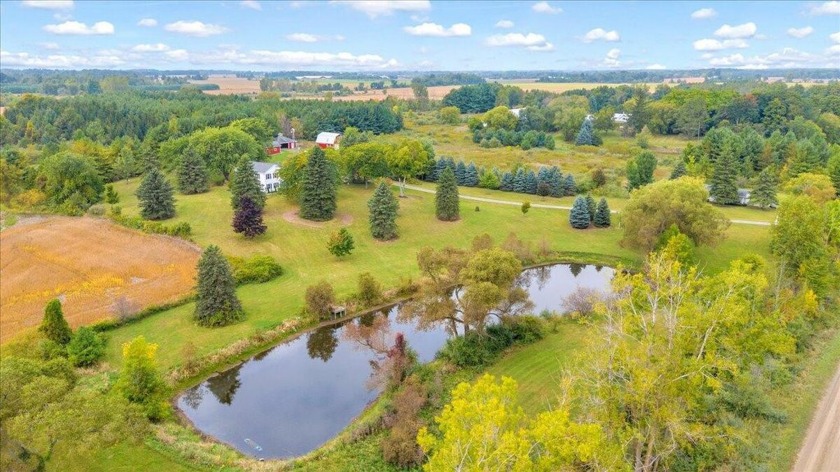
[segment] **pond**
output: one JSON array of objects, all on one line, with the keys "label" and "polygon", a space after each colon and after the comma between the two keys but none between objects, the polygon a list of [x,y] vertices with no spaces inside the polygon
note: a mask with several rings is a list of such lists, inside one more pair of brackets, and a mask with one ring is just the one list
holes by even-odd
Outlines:
[{"label": "pond", "polygon": [[[443,326],[424,331],[417,330],[413,323],[397,320],[398,305],[385,313],[371,314],[319,329],[265,351],[230,369],[212,376],[200,384],[185,391],[177,400],[178,406],[198,430],[228,444],[246,454],[261,458],[287,458],[305,454],[319,447],[340,432],[381,392],[373,375],[375,362],[382,359],[382,348],[392,346],[395,333],[402,333],[422,363],[431,361],[450,335]],[[563,298],[580,286],[607,291],[615,270],[606,267],[575,264],[557,264],[524,270],[522,280],[535,306],[533,312],[538,314],[543,310],[563,312]]]}]

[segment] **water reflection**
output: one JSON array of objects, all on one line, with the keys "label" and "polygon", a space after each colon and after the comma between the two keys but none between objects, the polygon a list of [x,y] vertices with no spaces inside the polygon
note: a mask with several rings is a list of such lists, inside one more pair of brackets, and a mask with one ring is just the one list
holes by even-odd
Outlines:
[{"label": "water reflection", "polygon": [[[384,382],[377,372],[383,372],[398,333],[402,333],[409,348],[415,351],[420,362],[429,362],[449,337],[448,328],[439,325],[420,331],[413,320],[397,318],[398,306],[383,314],[369,314],[347,322],[317,329],[296,339],[266,351],[185,391],[178,400],[178,406],[199,430],[229,444],[244,453],[264,457],[286,457],[302,455],[316,448],[337,434],[377,396]],[[534,303],[534,314],[545,310],[563,312],[562,300],[580,286],[606,290],[614,273],[613,269],[579,265],[557,265],[524,270],[519,281]],[[262,446],[262,451],[255,450],[253,443]]]}]

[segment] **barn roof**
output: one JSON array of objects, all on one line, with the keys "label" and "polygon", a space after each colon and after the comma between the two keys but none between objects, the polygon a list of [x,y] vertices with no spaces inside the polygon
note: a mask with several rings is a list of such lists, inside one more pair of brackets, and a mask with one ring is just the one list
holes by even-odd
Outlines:
[{"label": "barn roof", "polygon": [[273,169],[278,167],[278,164],[274,163],[270,163],[253,161],[252,163],[252,167],[255,172],[263,174],[273,170]]},{"label": "barn roof", "polygon": [[320,132],[317,136],[316,143],[321,144],[327,144],[331,145],[335,144],[337,140],[341,135],[341,133],[325,132]]},{"label": "barn roof", "polygon": [[274,141],[275,145],[278,146],[281,144],[296,143],[296,140],[293,139],[282,135],[283,134],[278,134]]}]

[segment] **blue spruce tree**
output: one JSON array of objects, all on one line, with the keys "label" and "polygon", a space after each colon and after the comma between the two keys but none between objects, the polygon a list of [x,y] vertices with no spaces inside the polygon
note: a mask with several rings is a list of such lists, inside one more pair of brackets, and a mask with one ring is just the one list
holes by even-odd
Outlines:
[{"label": "blue spruce tree", "polygon": [[479,175],[478,171],[476,167],[472,162],[466,167],[465,180],[465,185],[469,187],[477,187],[479,183]]},{"label": "blue spruce tree", "polygon": [[526,193],[534,195],[537,193],[538,182],[535,174],[532,170],[528,170],[526,177]]},{"label": "blue spruce tree", "polygon": [[585,197],[578,195],[574,201],[570,215],[570,223],[573,228],[578,229],[587,229],[589,226],[591,221],[589,207]]},{"label": "blue spruce tree", "polygon": [[571,174],[567,174],[564,180],[564,186],[563,184],[564,192],[564,196],[575,196],[577,189],[575,181]]},{"label": "blue spruce tree", "polygon": [[527,185],[527,176],[523,168],[519,168],[514,176],[513,183],[513,191],[519,193],[526,193]]},{"label": "blue spruce tree", "polygon": [[513,190],[514,183],[514,179],[513,175],[509,172],[505,172],[502,176],[500,183],[500,190],[509,192]]}]

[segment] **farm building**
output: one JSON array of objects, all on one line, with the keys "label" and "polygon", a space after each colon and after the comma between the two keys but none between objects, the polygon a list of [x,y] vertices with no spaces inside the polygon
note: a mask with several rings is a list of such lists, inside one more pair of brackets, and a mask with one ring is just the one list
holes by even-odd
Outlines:
[{"label": "farm building", "polygon": [[273,141],[271,147],[266,150],[269,155],[278,154],[284,149],[295,149],[297,146],[297,142],[295,139],[284,136],[281,132]]},{"label": "farm building", "polygon": [[316,144],[323,149],[324,148],[328,148],[339,149],[339,144],[341,136],[341,133],[326,132],[322,132],[317,135],[316,140]]},{"label": "farm building", "polygon": [[279,190],[282,183],[282,180],[279,175],[279,165],[275,163],[258,162],[254,161],[252,164],[253,171],[257,174],[262,190],[267,193],[275,192]]},{"label": "farm building", "polygon": [[[751,190],[739,188],[737,191],[739,198],[739,205],[746,206],[750,205]],[[710,195],[708,199],[709,203],[715,203],[715,197]],[[711,185],[705,184],[707,191],[711,191]]]},{"label": "farm building", "polygon": [[515,117],[520,118],[520,115],[523,108],[512,108],[511,110],[510,108],[510,113],[514,115]]},{"label": "farm building", "polygon": [[627,123],[630,117],[630,115],[626,113],[615,113],[613,116],[613,121],[617,123]]}]

